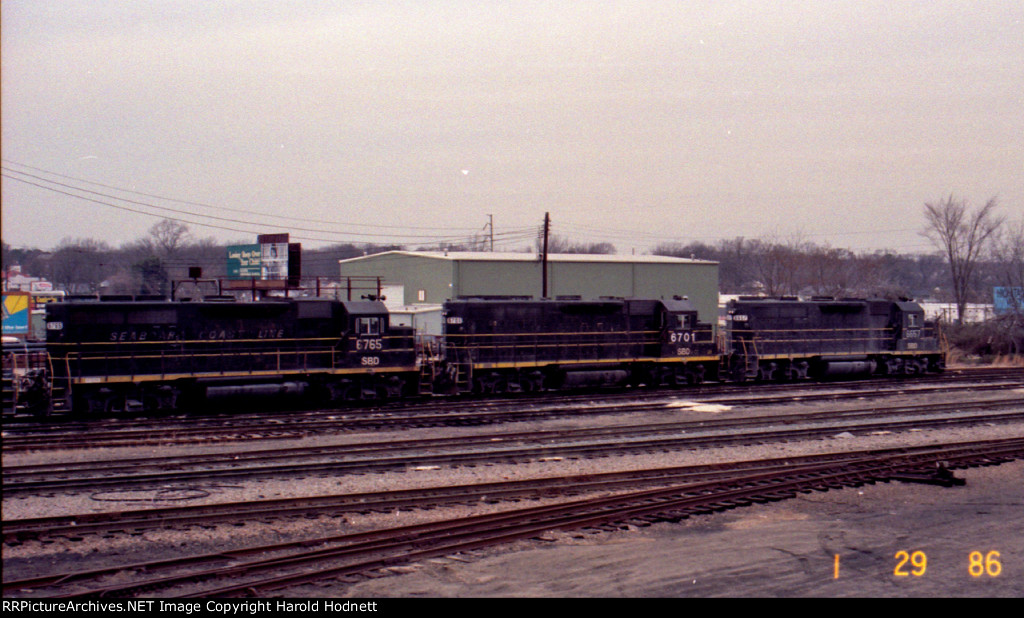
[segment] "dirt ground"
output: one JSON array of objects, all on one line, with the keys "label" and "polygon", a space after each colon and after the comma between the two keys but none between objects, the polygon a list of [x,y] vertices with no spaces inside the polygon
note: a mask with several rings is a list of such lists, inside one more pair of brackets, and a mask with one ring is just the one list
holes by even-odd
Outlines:
[{"label": "dirt ground", "polygon": [[957,472],[968,484],[952,488],[916,484],[890,483],[802,495],[793,499],[617,532],[550,534],[547,539],[523,542],[470,555],[431,560],[351,584],[336,582],[313,589],[290,591],[299,595],[376,598],[388,597],[1023,597],[1024,585],[1024,461]]}]

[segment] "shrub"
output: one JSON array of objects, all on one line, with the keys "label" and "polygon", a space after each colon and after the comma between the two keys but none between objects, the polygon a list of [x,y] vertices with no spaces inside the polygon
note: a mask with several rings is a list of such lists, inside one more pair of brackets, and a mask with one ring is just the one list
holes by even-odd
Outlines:
[{"label": "shrub", "polygon": [[991,362],[998,358],[1005,362],[1020,359],[1024,351],[1024,318],[1015,314],[1008,314],[980,323],[957,325],[946,325],[945,330],[949,343],[964,355],[980,357],[984,362]]}]

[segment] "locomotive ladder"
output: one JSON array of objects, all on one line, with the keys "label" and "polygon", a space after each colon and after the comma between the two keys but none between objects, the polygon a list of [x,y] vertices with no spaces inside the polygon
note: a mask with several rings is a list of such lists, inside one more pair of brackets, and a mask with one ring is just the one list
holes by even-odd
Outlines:
[{"label": "locomotive ladder", "polygon": [[433,385],[435,377],[435,366],[432,358],[425,358],[420,365],[420,371],[418,389],[418,394],[422,396],[433,394]]},{"label": "locomotive ladder", "polygon": [[458,393],[472,392],[472,364],[470,360],[472,356],[466,348],[466,359],[463,363],[462,354],[463,348],[452,346],[454,352],[455,360],[454,364],[455,372],[454,378],[456,391]]},{"label": "locomotive ladder", "polygon": [[[742,348],[743,370],[742,381],[751,377],[757,378],[759,371],[759,358],[756,339],[752,338],[748,340],[741,337],[739,340]],[[750,345],[748,350],[748,341]]]},{"label": "locomotive ladder", "polygon": [[457,392],[461,393],[466,392],[471,392],[472,388],[471,384],[472,380],[472,365],[468,363],[464,364],[460,363],[456,365],[456,384]]},{"label": "locomotive ladder", "polygon": [[30,410],[37,415],[48,415],[54,404],[54,393],[63,390],[53,386],[53,360],[49,353],[44,350],[13,350],[5,350],[3,357],[3,413],[15,413],[22,409]]}]

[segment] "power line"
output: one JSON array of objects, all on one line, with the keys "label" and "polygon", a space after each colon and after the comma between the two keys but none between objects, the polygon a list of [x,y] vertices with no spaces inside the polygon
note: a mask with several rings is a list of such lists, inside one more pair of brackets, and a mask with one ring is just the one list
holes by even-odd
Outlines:
[{"label": "power line", "polygon": [[[117,208],[151,216],[162,216],[120,206],[99,200],[91,199],[44,185],[32,182],[10,175],[10,173],[19,174],[64,188],[145,207],[192,217],[200,217],[233,224],[248,225],[264,225],[254,221],[246,221],[187,211],[124,198],[71,185],[51,180],[35,175],[6,168],[1,168],[9,173],[4,175],[8,178],[67,195]],[[396,235],[384,234],[376,234],[361,232],[336,232],[329,230],[297,227],[290,228],[310,232],[325,232],[329,233],[371,237],[393,237]],[[248,231],[197,222],[194,224],[234,231]],[[439,239],[433,235],[405,235],[400,237]],[[458,237],[439,237],[443,239],[451,239],[462,238]],[[181,219],[174,220],[189,222]]]},{"label": "power line", "polygon": [[[74,198],[133,213],[156,217],[208,228],[251,234],[257,234],[263,231],[234,226],[266,226],[258,221],[247,221],[192,212],[121,197],[51,180],[37,175],[3,167],[3,177]],[[291,230],[319,233],[387,239],[391,239],[391,243],[413,242],[447,243],[472,242],[473,238],[464,236],[445,236],[414,234],[401,235],[397,234],[377,234],[362,232],[338,231],[297,227],[291,227]],[[78,194],[70,191],[89,194],[134,205],[140,207],[153,209],[173,214],[159,214]],[[317,237],[292,234],[295,239],[331,243],[345,242],[345,239]],[[224,223],[210,223],[182,217],[198,217]],[[369,241],[347,241],[356,244],[376,244]],[[24,176],[41,182],[34,182],[16,175]],[[64,187],[67,191],[56,187]]]},{"label": "power line", "polygon": [[[250,210],[220,206],[168,197],[150,193],[136,191],[116,186],[70,176],[5,159],[0,159],[4,162],[22,167],[49,175],[114,190],[123,193],[142,196],[176,203],[230,212],[234,212],[262,217],[292,221],[302,221],[310,223],[381,229],[452,230],[456,229],[470,231],[477,228],[454,228],[450,226],[425,226],[369,224],[320,220],[307,218],[263,213]],[[10,171],[54,183],[63,186],[71,186],[54,181],[7,168]],[[120,197],[108,196],[118,200],[131,201]],[[198,216],[210,216],[199,213],[189,213]],[[78,190],[85,191],[89,190],[74,187]]]}]

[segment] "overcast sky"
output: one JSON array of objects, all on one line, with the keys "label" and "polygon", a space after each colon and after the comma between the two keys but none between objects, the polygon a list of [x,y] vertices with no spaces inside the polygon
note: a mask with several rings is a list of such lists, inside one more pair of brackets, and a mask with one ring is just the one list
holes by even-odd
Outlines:
[{"label": "overcast sky", "polygon": [[13,246],[51,248],[65,238],[95,238],[116,245],[140,238],[164,216],[186,221],[195,236],[252,243],[258,233],[287,232],[310,248],[329,242],[401,242],[413,246],[479,234],[493,214],[499,250],[529,246],[546,212],[551,212],[553,232],[578,240],[612,242],[621,253],[644,252],[657,243],[744,237],[800,238],[835,247],[924,252],[922,205],[952,194],[978,205],[997,195],[1005,216],[1024,217],[1024,4],[1020,0],[608,1],[402,1],[2,0],[2,239]]}]

